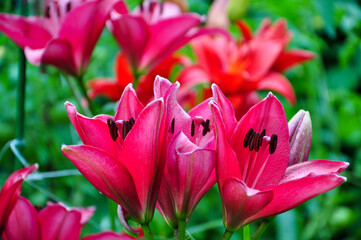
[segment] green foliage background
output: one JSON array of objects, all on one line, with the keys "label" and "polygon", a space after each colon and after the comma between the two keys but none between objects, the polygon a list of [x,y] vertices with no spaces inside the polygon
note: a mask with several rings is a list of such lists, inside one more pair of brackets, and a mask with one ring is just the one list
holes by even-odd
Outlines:
[{"label": "green foliage background", "polygon": [[[239,1],[239,7],[247,11],[243,17],[255,30],[265,16],[275,20],[281,18],[286,19],[294,35],[290,47],[308,49],[318,54],[316,59],[286,73],[294,87],[297,97],[297,106],[292,106],[282,99],[289,119],[301,108],[310,111],[313,124],[313,138],[310,159],[326,159],[350,162],[350,166],[343,175],[349,180],[340,187],[313,199],[295,209],[278,216],[261,239],[298,239],[302,240],[315,239],[361,239],[361,55],[361,6],[359,2],[351,0],[282,0],[278,1],[260,0],[249,0],[248,7],[244,4],[248,1]],[[60,76],[56,69],[49,67],[38,68],[28,64],[26,92],[26,119],[24,155],[30,163],[39,162],[41,172],[75,168],[72,163],[60,153],[61,144],[75,144],[81,142],[69,122],[64,105],[65,101],[76,102],[66,82]],[[109,229],[122,230],[115,216],[116,205],[94,189],[83,176],[71,176],[28,181],[24,184],[22,194],[30,199],[33,204],[45,207],[46,201],[62,201],[71,206],[86,206],[95,205],[97,210],[90,223],[83,229],[83,234]],[[0,155],[0,183],[2,184],[10,173],[21,166],[6,146],[7,142],[15,138],[18,65],[18,48],[5,35],[0,35],[0,147],[5,146]],[[188,225],[188,231],[197,239],[219,239],[223,232],[220,196],[215,185],[200,203]],[[118,47],[108,30],[105,30],[92,56],[92,61],[84,79],[102,76],[113,77],[113,61]],[[151,225],[155,234],[163,239],[172,236],[172,231],[157,212]],[[211,1],[189,0],[191,10],[206,15]],[[0,12],[17,13],[17,2],[12,0],[2,0],[0,4]],[[116,105],[97,98],[97,106],[103,113],[112,113]],[[41,7],[40,1],[32,0],[29,4],[30,14],[39,14]],[[242,239],[242,231],[238,231],[232,239]],[[257,229],[258,222],[251,225],[252,233]],[[127,0],[130,6],[135,6],[138,1]],[[234,27],[233,35],[240,35]]]}]

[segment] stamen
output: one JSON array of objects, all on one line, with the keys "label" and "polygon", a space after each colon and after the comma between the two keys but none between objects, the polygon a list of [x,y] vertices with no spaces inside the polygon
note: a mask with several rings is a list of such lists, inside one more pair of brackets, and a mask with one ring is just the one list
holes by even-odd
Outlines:
[{"label": "stamen", "polygon": [[57,4],[56,8],[58,17],[60,18],[61,16],[61,14],[59,6]]},{"label": "stamen", "polygon": [[71,9],[71,2],[69,1],[66,6],[66,10],[68,13]]},{"label": "stamen", "polygon": [[277,142],[278,136],[275,134],[274,133],[271,137],[271,139],[269,147],[269,153],[272,154],[274,153],[277,147]]},{"label": "stamen", "polygon": [[50,6],[47,6],[45,12],[45,16],[46,18],[50,18]]},{"label": "stamen", "polygon": [[258,132],[255,136],[254,140],[253,141],[255,146],[254,147],[255,151],[258,152],[260,147],[259,141],[260,135]]},{"label": "stamen", "polygon": [[174,134],[175,122],[175,118],[173,118],[171,123],[171,127],[170,131],[173,135]]},{"label": "stamen", "polygon": [[140,9],[142,13],[144,10],[144,2],[145,1],[141,0],[140,5]]},{"label": "stamen", "polygon": [[243,142],[243,147],[246,148],[250,143],[250,139],[254,131],[252,127],[251,130],[250,128],[246,135]]},{"label": "stamen", "polygon": [[116,140],[118,136],[118,130],[114,120],[112,118],[108,118],[107,123],[109,128],[110,134],[112,138],[113,141],[117,141]]},{"label": "stamen", "polygon": [[249,141],[249,150],[252,151],[254,147],[254,141],[255,143],[254,139],[256,135],[256,132],[252,132],[252,134]]},{"label": "stamen", "polygon": [[129,121],[131,125],[132,128],[135,123],[135,119],[132,117],[130,117]]},{"label": "stamen", "polygon": [[211,120],[207,119],[203,127],[204,127],[202,134],[204,137],[209,131],[210,133],[210,127],[209,129],[210,121]]},{"label": "stamen", "polygon": [[162,15],[164,8],[164,4],[163,0],[160,4],[160,15]]},{"label": "stamen", "polygon": [[191,136],[193,137],[195,134],[195,121],[193,118],[191,126]]},{"label": "stamen", "polygon": [[263,139],[266,134],[266,130],[264,128],[260,135],[258,141],[259,148],[261,145],[262,147],[263,141]]}]

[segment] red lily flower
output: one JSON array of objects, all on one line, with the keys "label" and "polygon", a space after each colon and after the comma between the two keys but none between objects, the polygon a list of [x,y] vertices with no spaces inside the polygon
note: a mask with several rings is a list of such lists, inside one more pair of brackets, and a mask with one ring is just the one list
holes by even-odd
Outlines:
[{"label": "red lily flower", "polygon": [[166,162],[163,179],[158,198],[158,205],[157,207],[170,226],[174,228],[178,228],[178,220],[186,221],[190,217],[198,203],[205,194],[215,183],[215,170],[214,141],[212,127],[210,121],[211,113],[208,105],[208,101],[202,103],[187,113],[180,106],[176,99],[179,83],[175,83],[173,88],[168,80],[163,79],[160,83],[163,89],[172,89],[166,102],[166,117],[169,128],[166,139],[164,149],[167,149],[162,156]]},{"label": "red lily flower", "polygon": [[176,5],[170,2],[159,3],[153,0],[148,1],[141,1],[140,6],[130,13],[125,4],[121,2],[117,5],[111,13],[111,20],[108,26],[124,52],[132,66],[133,71],[140,72],[147,71],[169,56],[175,51],[184,45],[193,38],[203,34],[224,32],[220,30],[200,29],[194,29],[202,23],[202,17],[193,13],[186,13],[182,14],[180,8]]},{"label": "red lily flower", "polygon": [[[338,175],[350,164],[349,163],[324,160],[316,160],[303,162],[295,164],[289,164],[290,159],[290,147],[288,126],[283,107],[277,99],[271,94],[261,102],[250,109],[237,123],[231,103],[224,96],[218,87],[214,85],[213,90],[216,100],[210,103],[215,123],[216,153],[216,174],[223,205],[223,218],[226,229],[231,232],[258,219],[269,217],[289,210],[313,197],[337,187],[347,179]],[[298,144],[302,144],[302,140],[297,140]],[[303,140],[308,140],[306,135]]]},{"label": "red lily flower", "polygon": [[33,16],[26,18],[18,15],[0,14],[0,30],[10,38],[20,47],[25,50],[25,54],[29,62],[35,65],[42,63],[50,64],[69,74],[76,76],[82,75],[89,63],[90,56],[99,37],[104,27],[110,11],[117,0],[96,0],[92,1],[78,0],[45,0],[44,17],[37,17]]},{"label": "red lily flower", "polygon": [[[78,133],[84,145],[68,146],[62,146],[62,153],[71,160],[79,170],[98,190],[121,206],[119,210],[121,217],[127,213],[142,225],[150,222],[153,216],[165,163],[160,157],[163,148],[164,132],[164,100],[166,95],[162,98],[156,95],[154,100],[145,107],[140,102],[130,83],[125,89],[118,105],[115,116],[99,115],[93,118],[88,118],[77,113],[76,109],[71,103],[65,103],[70,120]],[[123,218],[121,223],[132,231]]]},{"label": "red lily flower", "polygon": [[[88,84],[90,89],[89,94],[90,98],[95,98],[96,96],[103,95],[109,98],[113,101],[118,101],[120,98],[123,91],[128,84],[134,82],[134,76],[131,70],[131,67],[124,53],[121,52],[117,54],[116,59],[114,65],[114,69],[116,77],[115,82],[113,79],[101,78],[94,79],[89,81]],[[161,62],[156,66],[148,73],[146,75],[140,76],[139,81],[136,87],[136,91],[140,101],[144,104],[146,104],[152,100],[153,98],[152,86],[157,75],[159,75],[168,78],[172,70],[175,65],[180,64],[185,65],[188,61],[183,57],[171,56]]]},{"label": "red lily flower", "polygon": [[23,181],[27,176],[38,168],[37,164],[24,168],[23,168],[11,174],[5,183],[0,193],[0,236],[5,228],[7,221],[12,210],[16,203],[21,191],[21,185]]},{"label": "red lily flower", "polygon": [[[209,91],[210,83],[216,83],[232,102],[236,110],[237,118],[241,117],[254,104],[259,101],[255,96],[254,92],[260,90],[272,90],[278,92],[294,104],[296,100],[292,86],[289,82],[281,73],[291,67],[313,58],[313,54],[307,51],[301,50],[285,50],[290,38],[290,33],[288,32],[284,21],[280,21],[276,26],[268,31],[263,31],[253,38],[248,26],[239,21],[239,27],[243,33],[245,40],[239,43],[232,39],[230,40],[222,36],[215,37],[206,36],[192,40],[192,45],[198,59],[198,63],[185,69],[178,79],[181,84],[184,82],[190,82],[197,76],[201,81],[205,87],[205,91]],[[279,33],[282,25],[283,33]],[[252,99],[247,99],[250,94]]]},{"label": "red lily flower", "polygon": [[[72,208],[70,209],[61,204],[48,203],[46,207],[38,212],[32,204],[25,197],[20,197],[16,203],[7,223],[6,228],[2,236],[4,240],[16,240],[20,239],[33,240],[48,240],[52,239],[65,240],[78,240],[83,226],[92,216],[95,210],[93,207],[85,208]],[[103,240],[122,239],[126,240],[131,239],[135,239],[125,235],[124,236],[109,232],[104,232],[95,235],[82,238],[88,240]]]}]

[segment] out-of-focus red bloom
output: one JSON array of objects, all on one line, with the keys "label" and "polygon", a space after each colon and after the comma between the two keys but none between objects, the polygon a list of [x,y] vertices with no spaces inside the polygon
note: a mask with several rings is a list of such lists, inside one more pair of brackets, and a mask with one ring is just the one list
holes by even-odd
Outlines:
[{"label": "out-of-focus red bloom", "polygon": [[135,72],[141,72],[148,71],[172,54],[175,51],[197,36],[210,33],[219,33],[224,31],[218,30],[213,30],[202,28],[194,28],[201,24],[203,19],[200,15],[193,13],[182,13],[178,6],[170,2],[159,3],[157,0],[141,1],[140,6],[135,9],[131,14],[123,2],[117,4],[111,14],[111,20],[108,26],[110,30],[123,50],[132,67]]},{"label": "out-of-focus red bloom", "polygon": [[[302,157],[295,164],[290,156],[290,147],[289,134],[297,138],[294,144],[300,145],[309,140],[309,135],[297,133],[293,130],[289,132],[286,117],[281,103],[271,94],[261,102],[250,109],[239,122],[236,121],[232,105],[224,96],[217,86],[213,84],[214,100],[210,103],[215,123],[216,153],[216,171],[218,186],[222,197],[224,226],[231,232],[258,219],[264,218],[287,211],[315,196],[330,190],[342,184],[347,179],[337,174],[346,169],[349,163],[324,160],[302,161]],[[290,126],[302,124],[298,119],[304,118],[298,116]],[[309,148],[304,147],[303,151],[308,155]],[[291,154],[296,154],[292,149]]]},{"label": "out-of-focus red bloom", "polygon": [[155,80],[155,92],[166,93],[160,97],[157,93],[155,99],[144,108],[138,99],[135,91],[130,84],[126,87],[120,100],[114,117],[106,115],[98,115],[91,119],[77,113],[76,109],[71,103],[66,103],[69,118],[84,144],[85,145],[63,146],[62,153],[71,160],[85,177],[101,192],[120,205],[119,214],[123,225],[132,231],[123,219],[126,212],[140,224],[146,224],[150,222],[153,216],[165,164],[164,160],[160,157],[163,150],[164,134],[164,106],[167,97],[166,90],[162,88]]},{"label": "out-of-focus red bloom", "polygon": [[[61,204],[48,203],[46,207],[38,212],[32,204],[25,198],[21,197],[20,196],[9,218],[4,232],[2,236],[4,240],[17,240],[21,239],[26,240],[49,240],[53,239],[64,240],[78,240],[83,226],[92,216],[95,210],[93,207],[85,208],[68,208]],[[122,240],[135,239],[125,235],[120,235],[110,232],[101,233],[83,238],[87,240],[107,240],[118,239]]]},{"label": "out-of-focus red bloom", "polygon": [[[303,50],[286,50],[286,46],[291,38],[291,34],[287,31],[286,22],[281,20],[271,26],[267,19],[262,25],[258,34],[254,36],[247,25],[243,22],[238,22],[239,27],[244,36],[244,40],[240,42],[220,36],[215,37],[205,36],[193,40],[192,45],[198,59],[198,63],[192,66],[187,67],[180,75],[178,81],[181,83],[195,81],[191,79],[198,79],[195,84],[203,83],[205,87],[205,95],[209,95],[210,91],[209,87],[211,83],[216,83],[229,98],[235,107],[237,118],[241,117],[248,109],[258,101],[254,91],[261,90],[272,90],[278,92],[286,98],[293,104],[296,100],[294,91],[289,81],[281,73],[293,66],[297,65],[313,58],[314,56],[311,52]],[[196,96],[190,95],[191,100]]]},{"label": "out-of-focus red bloom", "polygon": [[[90,98],[94,98],[97,96],[101,95],[105,96],[109,98],[113,101],[118,101],[121,96],[123,91],[128,84],[134,82],[134,76],[130,66],[129,62],[124,54],[120,52],[117,54],[114,66],[116,80],[105,78],[99,78],[89,81],[89,94]],[[187,59],[183,57],[179,56],[171,56],[161,62],[145,75],[139,77],[139,81],[135,87],[139,100],[145,105],[153,99],[153,91],[152,91],[154,80],[157,75],[168,78],[174,66],[179,64],[183,65],[187,63]]]},{"label": "out-of-focus red bloom", "polygon": [[173,88],[168,80],[163,79],[160,84],[164,86],[160,89],[172,89],[166,102],[166,125],[168,129],[164,149],[167,149],[162,155],[166,162],[166,165],[163,179],[158,198],[158,208],[170,226],[174,228],[178,228],[178,219],[186,220],[190,217],[198,203],[204,195],[214,184],[216,180],[214,167],[215,163],[214,150],[213,125],[210,121],[211,115],[207,100],[187,113],[180,106],[176,100],[179,83],[175,83]]},{"label": "out-of-focus red bloom", "polygon": [[27,176],[38,168],[37,164],[24,168],[23,168],[11,174],[3,186],[0,193],[0,237],[4,230],[10,214],[16,203],[21,191],[21,185],[23,181]]},{"label": "out-of-focus red bloom", "polygon": [[46,0],[44,7],[44,17],[38,17],[33,16],[26,18],[18,15],[0,14],[0,30],[14,41],[17,45],[25,50],[25,54],[29,62],[35,65],[42,63],[50,64],[69,74],[76,76],[82,75],[88,66],[90,57],[94,47],[104,27],[110,11],[117,0],[94,0],[90,1],[82,0]]}]

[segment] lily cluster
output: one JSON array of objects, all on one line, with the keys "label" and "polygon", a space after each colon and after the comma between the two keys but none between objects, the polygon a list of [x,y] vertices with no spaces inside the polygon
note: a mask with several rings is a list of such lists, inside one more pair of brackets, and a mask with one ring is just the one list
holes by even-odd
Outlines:
[{"label": "lily cluster", "polygon": [[312,128],[309,113],[302,110],[291,119],[288,124],[282,105],[271,93],[262,101],[253,107],[237,122],[232,104],[225,96],[217,85],[212,85],[213,96],[196,106],[187,113],[177,102],[177,93],[181,84],[177,82],[173,84],[163,78],[157,77],[154,82],[154,100],[144,107],[140,102],[131,84],[126,87],[118,105],[114,116],[100,115],[90,118],[77,113],[76,108],[70,103],[65,103],[71,122],[85,145],[62,146],[62,151],[75,165],[84,176],[102,193],[119,204],[118,213],[121,223],[127,230],[135,233],[126,220],[127,214],[142,226],[144,234],[148,239],[152,239],[149,224],[157,207],[169,225],[173,228],[178,239],[184,239],[186,224],[204,194],[217,182],[222,200],[224,225],[226,229],[225,239],[229,238],[237,229],[259,219],[264,219],[289,210],[315,196],[339,186],[346,179],[338,174],[347,167],[348,163],[324,160],[307,161],[312,137]]}]

